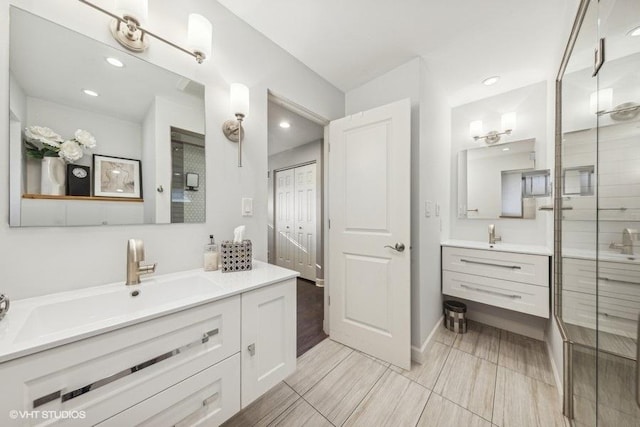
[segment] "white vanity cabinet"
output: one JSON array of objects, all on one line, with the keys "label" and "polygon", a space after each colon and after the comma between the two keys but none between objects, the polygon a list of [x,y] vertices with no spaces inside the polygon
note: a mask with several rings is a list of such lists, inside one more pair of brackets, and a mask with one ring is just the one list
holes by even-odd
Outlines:
[{"label": "white vanity cabinet", "polygon": [[637,333],[637,317],[640,310],[640,265],[631,263],[604,261],[599,261],[596,276],[596,261],[592,259],[584,259],[563,257],[562,308],[562,315],[565,322],[581,326],[606,332],[627,337],[635,337]]},{"label": "white vanity cabinet", "polygon": [[296,367],[296,288],[295,279],[242,294],[242,349],[241,353],[242,375],[242,404],[243,408],[295,371]]},{"label": "white vanity cabinet", "polygon": [[540,255],[465,248],[449,246],[442,246],[442,290],[443,294],[461,298],[549,319],[549,274],[550,256]]},{"label": "white vanity cabinet", "polygon": [[279,282],[253,287],[212,302],[192,305],[183,310],[38,352],[1,363],[2,395],[0,402],[0,425],[49,425],[53,419],[36,416],[9,419],[10,410],[73,414],[71,418],[57,420],[59,425],[82,426],[116,426],[131,425],[166,426],[219,425],[294,371],[296,367],[296,279],[288,278]]}]

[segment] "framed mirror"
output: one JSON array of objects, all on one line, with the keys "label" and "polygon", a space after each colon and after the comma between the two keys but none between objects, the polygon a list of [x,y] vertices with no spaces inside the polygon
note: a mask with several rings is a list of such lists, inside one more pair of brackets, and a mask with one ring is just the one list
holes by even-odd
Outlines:
[{"label": "framed mirror", "polygon": [[[10,10],[10,226],[51,226],[145,224],[205,221],[205,114],[204,85],[20,9],[12,6]],[[188,197],[176,197],[171,185],[177,169],[198,174],[198,200]],[[176,143],[189,147],[187,156],[179,158],[173,154]],[[189,215],[173,215],[177,203],[188,207]],[[181,186],[184,194],[185,177],[181,175]],[[99,165],[100,175],[95,174]]]}]

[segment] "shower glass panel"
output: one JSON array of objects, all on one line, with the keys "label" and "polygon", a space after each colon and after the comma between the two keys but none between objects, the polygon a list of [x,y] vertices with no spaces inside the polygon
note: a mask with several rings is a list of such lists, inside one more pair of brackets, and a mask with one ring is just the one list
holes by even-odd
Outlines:
[{"label": "shower glass panel", "polygon": [[[557,142],[559,156],[556,160],[556,225],[559,241],[556,247],[556,313],[565,335],[565,392],[570,398],[565,400],[565,412],[578,426],[640,426],[640,408],[637,403],[637,351],[638,317],[640,313],[640,158],[640,54],[640,38],[632,35],[640,26],[640,2],[635,0],[582,1],[577,35],[559,82],[559,120],[561,135]],[[597,58],[604,51],[606,55],[600,65]]]}]

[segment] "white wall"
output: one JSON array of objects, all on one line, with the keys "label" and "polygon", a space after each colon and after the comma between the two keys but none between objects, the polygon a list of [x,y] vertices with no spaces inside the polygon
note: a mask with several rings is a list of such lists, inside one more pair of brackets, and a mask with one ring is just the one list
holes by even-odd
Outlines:
[{"label": "white wall", "polygon": [[322,214],[323,198],[323,172],[324,168],[323,161],[323,140],[317,140],[302,145],[298,147],[269,156],[268,161],[269,178],[268,179],[268,217],[269,225],[268,244],[269,262],[274,264],[276,263],[275,252],[275,238],[274,185],[275,171],[293,166],[311,162],[316,162],[316,270],[316,279],[324,279],[324,242],[322,230],[323,218]]},{"label": "white wall", "polygon": [[[127,238],[142,238],[145,242],[147,260],[158,262],[158,274],[200,267],[202,261],[201,252],[209,234],[215,234],[221,239],[231,237],[233,228],[239,224],[246,224],[248,237],[253,241],[255,258],[266,260],[267,236],[267,183],[265,175],[267,168],[267,90],[271,89],[296,103],[329,119],[341,117],[344,111],[344,95],[301,63],[229,12],[218,3],[204,0],[187,0],[179,2],[150,1],[148,28],[177,43],[185,46],[188,13],[197,12],[209,18],[214,26],[214,58],[200,66],[190,57],[156,40],[151,40],[152,47],[140,57],[206,85],[207,172],[207,224],[196,224],[101,227],[12,229],[8,227],[8,197],[0,197],[0,212],[5,213],[0,225],[0,269],[2,273],[2,292],[15,299],[124,280],[125,274],[124,252]],[[4,10],[0,19],[0,79],[8,80],[9,61],[8,54],[9,20],[7,10],[11,3],[118,48],[107,29],[110,19],[82,3],[63,0],[36,1],[28,0],[3,1],[0,5]],[[251,90],[251,110],[245,122],[244,168],[237,168],[237,144],[227,141],[220,130],[222,122],[229,119],[228,84],[237,81],[246,84]],[[0,133],[8,135],[8,93],[4,90],[0,95]],[[8,189],[9,164],[7,155],[0,156],[0,188]],[[255,214],[250,218],[241,217],[241,197],[253,197]],[[101,0],[95,3],[109,9],[114,6],[111,1]]]},{"label": "white wall", "polygon": [[[455,239],[479,241],[488,241],[487,225],[496,224],[496,233],[501,236],[505,243],[540,245],[552,247],[546,236],[547,225],[553,222],[552,213],[538,211],[534,220],[513,219],[458,219],[457,193],[458,185],[458,173],[457,156],[460,151],[480,147],[484,142],[475,142],[469,135],[469,122],[482,119],[485,133],[492,130],[501,130],[501,114],[514,111],[517,113],[517,126],[512,135],[502,137],[501,142],[509,142],[532,138],[536,139],[535,149],[536,153],[536,169],[548,169],[554,166],[547,161],[547,152],[553,149],[553,141],[547,138],[547,127],[554,125],[547,122],[547,82],[535,84],[454,108],[452,112],[451,131],[452,135],[451,158],[450,163],[452,167],[451,172],[451,238]],[[551,198],[537,199],[538,204],[551,204]],[[495,194],[499,194],[499,189],[495,189]],[[501,209],[498,203],[496,210]]]},{"label": "white wall", "polygon": [[[449,108],[445,95],[433,79],[422,58],[416,58],[351,91],[346,94],[346,114],[352,114],[406,98],[410,98],[412,111],[411,136],[411,274],[412,346],[419,349],[441,316],[440,244],[443,228],[445,235],[448,226],[449,170]],[[424,214],[424,204],[431,200],[434,212],[436,203],[441,207],[441,217],[435,217],[434,213],[428,219]]]}]

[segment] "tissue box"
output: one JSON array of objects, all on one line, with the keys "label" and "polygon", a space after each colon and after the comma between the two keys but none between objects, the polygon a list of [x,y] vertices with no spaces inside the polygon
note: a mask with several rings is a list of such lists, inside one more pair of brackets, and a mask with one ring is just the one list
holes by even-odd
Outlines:
[{"label": "tissue box", "polygon": [[252,270],[252,244],[250,240],[245,240],[241,243],[235,243],[231,241],[222,241],[221,246],[222,272],[230,272]]}]

